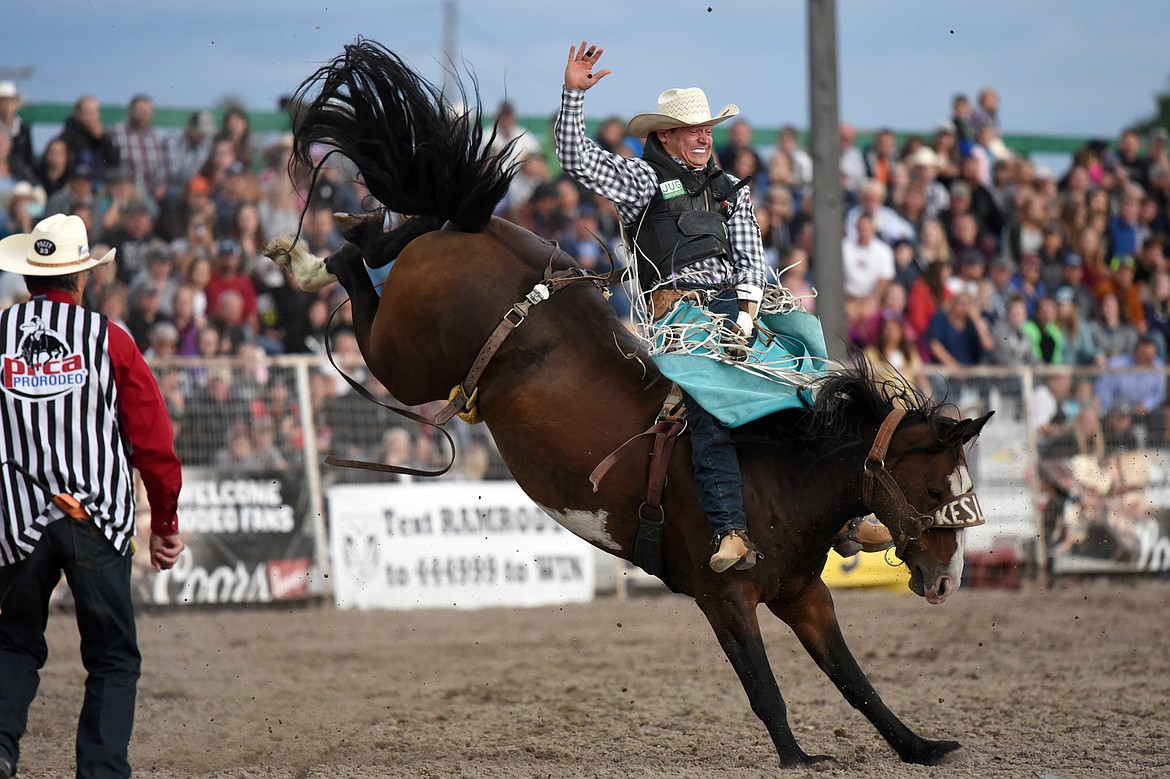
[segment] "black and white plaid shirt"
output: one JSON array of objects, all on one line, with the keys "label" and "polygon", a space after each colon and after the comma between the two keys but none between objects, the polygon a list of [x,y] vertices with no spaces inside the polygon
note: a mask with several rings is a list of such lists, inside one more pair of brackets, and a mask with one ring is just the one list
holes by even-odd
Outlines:
[{"label": "black and white plaid shirt", "polygon": [[[603,150],[587,136],[583,116],[584,90],[563,88],[561,108],[554,129],[557,155],[562,169],[591,190],[613,202],[623,222],[628,225],[636,224],[659,186],[658,178],[649,164],[642,159],[622,157]],[[728,224],[733,256],[730,261],[720,255],[687,267],[687,281],[720,288],[749,284],[762,289],[767,285],[767,270],[760,232],[747,186],[738,192]]]}]

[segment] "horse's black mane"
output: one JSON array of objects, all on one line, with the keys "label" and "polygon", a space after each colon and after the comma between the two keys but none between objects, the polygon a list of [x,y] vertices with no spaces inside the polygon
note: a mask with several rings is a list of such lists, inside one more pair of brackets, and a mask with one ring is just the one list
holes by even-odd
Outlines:
[{"label": "horse's black mane", "polygon": [[908,381],[878,378],[868,361],[858,356],[849,365],[830,371],[811,385],[806,393],[813,399],[803,410],[779,412],[738,430],[736,438],[781,442],[787,445],[797,441],[814,451],[824,444],[839,444],[848,439],[857,437],[863,427],[880,424],[897,404],[908,412],[903,423],[926,422],[934,428],[936,439],[940,439],[942,432],[957,421],[944,405],[937,405]]},{"label": "horse's black mane", "polygon": [[[471,103],[462,82],[457,85],[466,109],[457,110],[446,103],[440,89],[411,70],[401,58],[376,42],[360,38],[301,84],[294,98],[294,159],[312,168],[311,150],[317,143],[336,150],[355,164],[372,195],[391,211],[409,215],[429,215],[449,220],[461,230],[475,232],[489,223],[494,208],[506,193],[516,167],[508,163],[510,147],[494,156],[481,156],[484,139],[478,84],[474,83]],[[495,139],[494,127],[486,143]]]}]

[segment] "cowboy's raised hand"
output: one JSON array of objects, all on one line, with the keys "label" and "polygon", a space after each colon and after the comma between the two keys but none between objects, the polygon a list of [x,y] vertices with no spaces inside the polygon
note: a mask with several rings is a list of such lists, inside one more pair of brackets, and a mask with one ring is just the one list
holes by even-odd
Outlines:
[{"label": "cowboy's raised hand", "polygon": [[587,90],[612,71],[608,69],[594,73],[593,68],[603,52],[602,49],[583,40],[578,50],[575,46],[570,46],[568,62],[566,66],[564,82],[566,87]]}]

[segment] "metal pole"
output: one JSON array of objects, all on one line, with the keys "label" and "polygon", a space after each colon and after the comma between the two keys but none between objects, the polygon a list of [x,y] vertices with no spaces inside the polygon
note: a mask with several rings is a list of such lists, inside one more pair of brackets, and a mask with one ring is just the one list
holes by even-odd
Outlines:
[{"label": "metal pole", "polygon": [[442,94],[445,101],[449,104],[454,97],[452,93],[456,76],[456,34],[458,14],[457,0],[444,0],[442,8],[442,35],[443,67]]},{"label": "metal pole", "polygon": [[843,232],[843,191],[840,178],[840,141],[839,137],[836,0],[808,0],[809,84],[810,108],[810,151],[813,163],[813,194],[812,217],[814,241],[812,265],[818,292],[817,314],[822,324],[830,357],[839,360],[847,356],[847,333],[844,306],[844,274],[841,247]]}]

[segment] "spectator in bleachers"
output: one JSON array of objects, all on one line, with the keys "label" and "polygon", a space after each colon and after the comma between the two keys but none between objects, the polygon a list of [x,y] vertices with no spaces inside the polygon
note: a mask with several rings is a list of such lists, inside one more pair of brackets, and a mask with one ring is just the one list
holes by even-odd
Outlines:
[{"label": "spectator in bleachers", "polygon": [[994,345],[987,325],[970,295],[964,290],[960,290],[943,302],[930,321],[925,335],[933,362],[948,367],[970,366],[983,363]]},{"label": "spectator in bleachers", "polygon": [[[1041,277],[1049,289],[1059,288],[1063,283],[1064,261],[1070,253],[1064,242],[1063,230],[1057,221],[1049,221],[1042,227],[1040,245],[1036,252],[1041,259],[1042,268]],[[1043,197],[1037,194],[1029,195],[1029,202],[1039,201],[1043,207]],[[1011,242],[1009,238],[1009,247]]]},{"label": "spectator in bleachers", "polygon": [[154,221],[149,207],[144,200],[131,200],[124,203],[117,203],[111,206],[111,210],[116,209],[119,217],[108,231],[103,234],[103,240],[117,250],[116,273],[118,281],[128,286],[134,278],[148,266],[147,258],[150,249],[162,243],[153,234]]},{"label": "spectator in bleachers", "polygon": [[625,123],[622,119],[616,116],[610,116],[601,122],[594,137],[595,142],[604,150],[623,157],[636,157],[641,155],[641,144],[635,139],[629,137],[626,132]]},{"label": "spectator in bleachers", "polygon": [[1074,421],[1078,412],[1078,405],[1073,395],[1073,374],[1066,369],[1046,374],[1038,381],[1032,394],[1032,423],[1036,431],[1040,451],[1047,453],[1052,444],[1066,435],[1072,430]]},{"label": "spectator in bleachers", "polygon": [[271,416],[254,418],[251,423],[249,431],[251,453],[246,465],[247,469],[271,472],[278,472],[288,470],[289,462],[284,451],[278,443],[278,432],[275,420]]},{"label": "spectator in bleachers", "polygon": [[1140,197],[1132,194],[1127,194],[1122,201],[1118,210],[1109,220],[1109,244],[1108,255],[1110,259],[1126,256],[1132,257],[1138,252],[1140,245],[1140,234],[1138,217],[1140,206]]},{"label": "spectator in bleachers", "polygon": [[4,157],[9,169],[14,171],[19,180],[33,181],[35,161],[31,138],[31,128],[19,114],[23,98],[12,81],[0,81],[0,134],[9,141]]},{"label": "spectator in bleachers", "polygon": [[932,320],[942,303],[953,294],[947,285],[952,273],[950,261],[936,261],[929,263],[921,278],[913,283],[908,291],[907,320],[916,332],[924,336]]},{"label": "spectator in bleachers", "polygon": [[753,131],[751,125],[745,118],[739,117],[731,122],[728,126],[727,143],[716,151],[717,165],[722,169],[729,172],[733,171],[736,164],[736,156],[742,151],[749,152],[754,159],[756,170],[764,170],[764,165],[762,160],[752,144]]},{"label": "spectator in bleachers", "polygon": [[1115,256],[1109,263],[1110,275],[1096,285],[1093,291],[1099,302],[1107,295],[1115,295],[1120,305],[1122,318],[1140,333],[1144,333],[1146,326],[1142,290],[1134,281],[1136,263],[1133,256]]},{"label": "spectator in bleachers", "polygon": [[333,215],[333,209],[325,204],[310,206],[301,227],[301,236],[307,244],[311,253],[321,257],[327,256],[342,246],[344,239],[336,225]]},{"label": "spectator in bleachers", "polygon": [[[94,184],[90,167],[86,164],[75,164],[66,176],[64,186],[49,196],[45,209],[47,214],[61,213],[70,214],[77,214],[80,208],[90,208],[94,202]],[[92,225],[92,212],[91,219],[87,220],[87,232],[96,238],[101,226]]]},{"label": "spectator in bleachers", "polygon": [[847,324],[853,329],[876,313],[878,300],[895,275],[893,252],[888,245],[877,236],[872,215],[865,211],[856,218],[854,237],[843,239],[841,251],[844,265],[844,287]]},{"label": "spectator in bleachers", "polygon": [[846,194],[846,199],[856,198],[867,177],[865,158],[861,150],[855,147],[856,133],[852,125],[847,123],[840,123],[839,128],[839,134],[841,153],[839,165],[844,189]]},{"label": "spectator in bleachers", "polygon": [[[866,174],[869,179],[878,181],[887,189],[890,183],[890,169],[897,159],[896,151],[896,139],[894,133],[889,128],[881,128],[876,132],[873,141],[863,154],[866,166]],[[883,190],[883,201],[885,193]]]},{"label": "spectator in bleachers", "polygon": [[811,314],[815,314],[816,306],[816,293],[808,278],[810,265],[807,252],[802,247],[793,247],[782,261],[777,271],[782,273],[782,283],[797,299],[801,300],[805,310]]},{"label": "spectator in bleachers", "polygon": [[975,132],[972,122],[972,111],[969,99],[966,94],[957,93],[951,98],[952,111],[951,124],[954,128],[959,158],[969,156],[970,148],[974,141]]},{"label": "spectator in bleachers", "polygon": [[1077,306],[1075,291],[1072,287],[1065,286],[1058,289],[1054,297],[1057,305],[1056,323],[1060,330],[1063,341],[1063,360],[1066,365],[1075,366],[1089,366],[1097,364],[1097,354],[1088,318],[1082,316]]},{"label": "spectator in bleachers", "polygon": [[193,191],[203,196],[210,197],[219,187],[227,170],[234,164],[241,161],[237,155],[236,145],[230,139],[222,138],[217,138],[212,145],[211,151],[203,163],[198,172],[187,184],[188,194]]},{"label": "spectator in bleachers", "polygon": [[924,200],[924,216],[929,219],[936,219],[950,206],[950,196],[946,187],[938,180],[941,164],[940,156],[930,146],[921,146],[911,154],[907,161],[910,168],[911,181],[921,187]]},{"label": "spectator in bleachers", "polygon": [[1166,429],[1164,411],[1167,395],[1166,377],[1163,369],[1164,363],[1158,356],[1154,339],[1148,336],[1141,336],[1130,353],[1118,355],[1110,359],[1107,366],[1108,370],[1097,380],[1096,392],[1104,408],[1113,408],[1120,404],[1128,406],[1135,421],[1144,427],[1150,441],[1155,445],[1162,445]]},{"label": "spectator in bleachers", "polygon": [[236,355],[245,344],[249,344],[255,339],[255,332],[250,326],[245,315],[246,302],[240,292],[235,289],[225,289],[216,297],[214,305],[209,311],[208,322],[218,331],[220,338],[220,351],[225,354]]},{"label": "spectator in bleachers", "polygon": [[175,276],[171,247],[155,239],[149,245],[146,257],[146,266],[137,273],[128,285],[131,298],[144,286],[149,285],[155,289],[157,294],[158,313],[169,318],[173,310],[174,296],[178,286],[178,280]]},{"label": "spectator in bleachers", "polygon": [[945,230],[941,222],[934,219],[926,219],[921,225],[917,243],[917,250],[923,270],[934,262],[951,262],[952,254]]},{"label": "spectator in bleachers", "polygon": [[[792,173],[791,182],[788,186],[796,200],[803,203],[812,184],[813,176],[813,165],[811,157],[801,145],[796,128],[790,125],[783,125],[777,133],[776,149],[773,155],[783,155],[789,162],[789,166]],[[846,150],[843,144],[842,149],[843,159]]]},{"label": "spectator in bleachers", "polygon": [[78,164],[86,164],[92,173],[95,181],[102,181],[108,171],[118,166],[120,161],[119,150],[112,137],[106,130],[101,115],[101,108],[96,98],[86,94],[77,100],[71,114],[65,121],[61,136],[69,147],[72,159]]},{"label": "spectator in bleachers", "polygon": [[1009,284],[1009,289],[1023,297],[1027,302],[1030,316],[1034,316],[1038,301],[1048,296],[1048,290],[1042,279],[1042,268],[1041,261],[1038,255],[1034,253],[1026,253],[1021,257],[1016,274]]},{"label": "spectator in bleachers", "polygon": [[1048,259],[1054,263],[1059,257],[1045,254],[1045,242],[1047,219],[1047,210],[1043,199],[1040,195],[1024,194],[1016,221],[1009,225],[1007,232],[1007,247],[1013,259],[1018,262],[1023,253],[1028,252],[1040,255],[1043,260]]},{"label": "spectator in bleachers", "polygon": [[908,241],[904,240],[898,242],[891,248],[893,252],[895,267],[894,281],[901,285],[907,291],[915,281],[921,277],[927,264],[913,244]]},{"label": "spectator in bleachers", "polygon": [[908,383],[929,395],[931,391],[920,355],[912,340],[907,334],[905,321],[893,311],[884,311],[881,316],[874,343],[865,349],[864,354],[867,360],[875,370],[875,375],[881,380]]},{"label": "spectator in bleachers", "polygon": [[220,133],[216,136],[216,140],[225,140],[231,143],[234,159],[241,161],[250,171],[254,158],[254,151],[251,134],[251,120],[247,113],[242,107],[233,104],[226,107],[222,117]]},{"label": "spectator in bleachers", "polygon": [[485,153],[490,156],[499,155],[512,144],[508,152],[509,163],[517,163],[528,156],[541,154],[541,142],[518,123],[518,118],[513,104],[505,100],[498,108],[493,129],[484,135]]},{"label": "spectator in bleachers", "polygon": [[993,345],[989,357],[992,364],[1007,366],[1029,366],[1037,364],[1039,361],[1034,339],[1039,333],[1039,328],[1026,328],[1029,323],[1026,303],[1022,297],[1014,296],[1008,301],[1006,314],[993,324],[991,331]]},{"label": "spectator in bleachers", "polygon": [[[204,288],[210,320],[219,322],[221,335],[230,332],[233,338],[233,345],[237,345],[236,337],[246,341],[250,339],[236,331],[237,326],[244,333],[254,336],[258,329],[258,308],[255,288],[250,278],[242,272],[242,257],[240,245],[232,239],[225,239],[218,242],[215,259],[211,266],[211,274]],[[219,298],[231,290],[238,296],[238,313],[234,303],[221,310]]]},{"label": "spectator in bleachers", "polygon": [[985,291],[986,299],[981,301],[981,308],[985,317],[990,322],[994,322],[1006,315],[1008,301],[1013,297],[1012,282],[1017,272],[1017,266],[1011,258],[1005,255],[1000,255],[991,262],[988,272],[988,283]]},{"label": "spectator in bleachers", "polygon": [[254,203],[258,198],[258,192],[253,176],[238,159],[224,171],[219,184],[212,192],[212,201],[215,206],[214,232],[217,237],[234,238],[238,231],[237,216],[241,208],[250,203]]},{"label": "spectator in bleachers", "polygon": [[169,137],[165,147],[168,179],[167,186],[169,199],[180,199],[186,191],[189,183],[199,172],[211,153],[215,128],[214,118],[209,111],[196,111],[190,115],[182,131]]},{"label": "spectator in bleachers", "polygon": [[995,196],[981,177],[978,160],[973,157],[965,157],[960,164],[960,180],[966,184],[970,193],[970,214],[975,217],[981,239],[989,239],[997,244],[1004,225],[1003,215]]},{"label": "spectator in bleachers", "polygon": [[118,284],[111,284],[105,288],[98,302],[97,310],[111,322],[129,333],[130,329],[125,320],[128,308],[127,301],[127,294],[124,285]]},{"label": "spectator in bleachers", "polygon": [[967,250],[957,257],[957,268],[953,277],[971,296],[973,300],[979,301],[981,297],[981,288],[986,282],[986,259],[976,250]]},{"label": "spectator in bleachers", "polygon": [[178,356],[195,356],[198,352],[198,342],[200,329],[205,325],[206,321],[202,312],[196,310],[195,304],[197,291],[193,287],[184,284],[178,287],[174,296],[173,323],[177,330],[178,336],[178,342],[176,352]]},{"label": "spectator in bleachers", "polygon": [[958,177],[959,171],[958,163],[960,157],[958,147],[958,142],[953,122],[944,122],[937,126],[932,139],[931,146],[938,156],[939,162],[938,180],[949,189],[950,184]]},{"label": "spectator in bleachers", "polygon": [[1031,319],[1026,321],[1023,326],[1026,333],[1031,341],[1036,361],[1047,365],[1064,364],[1064,335],[1058,323],[1058,306],[1054,298],[1044,297],[1037,301],[1034,314]]},{"label": "spectator in bleachers", "polygon": [[794,239],[792,228],[793,206],[793,196],[786,186],[773,186],[768,189],[762,208],[756,208],[758,222],[762,218],[767,224],[766,230],[761,223],[761,230],[763,243],[770,267],[776,268],[785,266],[784,260],[793,249]]},{"label": "spectator in bleachers", "polygon": [[179,337],[177,330],[172,322],[164,320],[159,320],[150,328],[148,348],[144,352],[144,356],[147,360],[164,359],[176,356]]},{"label": "spectator in bleachers", "polygon": [[161,204],[167,195],[168,178],[166,149],[162,137],[153,127],[154,104],[151,98],[143,93],[131,98],[125,119],[112,127],[111,135],[119,151],[120,163],[130,174],[141,191],[156,204]]},{"label": "spectator in bleachers", "polygon": [[229,431],[236,423],[248,419],[248,407],[235,391],[232,372],[227,366],[216,365],[206,370],[206,383],[191,394],[186,405],[185,423],[181,434],[177,437],[176,448],[183,463],[189,465],[211,465],[216,452],[227,444]]},{"label": "spectator in bleachers", "polygon": [[140,351],[144,352],[151,347],[150,337],[152,329],[157,323],[170,321],[159,310],[160,290],[154,282],[148,280],[137,287],[129,296],[129,307],[125,319],[129,331]]},{"label": "spectator in bleachers", "polygon": [[51,196],[64,188],[68,181],[73,165],[69,149],[64,140],[58,137],[53,139],[47,144],[41,160],[36,164],[34,181],[44,188],[47,195]]},{"label": "spectator in bleachers", "polygon": [[887,189],[884,184],[876,180],[869,180],[862,186],[858,204],[849,210],[846,215],[846,237],[850,240],[855,240],[857,236],[856,226],[859,216],[864,213],[871,217],[876,236],[889,246],[900,240],[916,241],[913,227],[894,210],[885,204]]},{"label": "spectator in bleachers", "polygon": [[33,226],[43,217],[46,200],[45,190],[38,184],[34,184],[27,181],[19,181],[0,197],[0,204],[3,208],[3,221],[7,222],[9,233],[31,233]]},{"label": "spectator in bleachers", "polygon": [[1137,130],[1132,128],[1125,128],[1119,137],[1115,154],[1117,163],[1125,173],[1129,180],[1136,182],[1144,189],[1148,189],[1149,180],[1148,176],[1150,164],[1149,158],[1141,154],[1141,138]]},{"label": "spectator in bleachers", "polygon": [[1167,348],[1170,344],[1170,273],[1166,270],[1159,270],[1154,272],[1147,287],[1143,307],[1147,328],[1146,332],[1156,341],[1159,357],[1165,361],[1167,357]]},{"label": "spectator in bleachers", "polygon": [[1092,322],[1092,333],[1095,346],[1100,359],[1107,361],[1116,357],[1132,353],[1140,335],[1133,326],[1123,319],[1121,307],[1117,297],[1112,294],[1107,294],[1099,302],[1099,317]]}]

